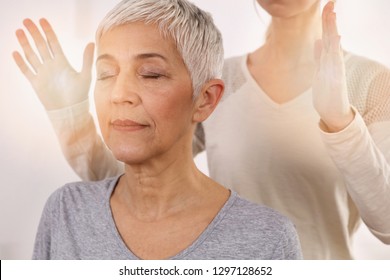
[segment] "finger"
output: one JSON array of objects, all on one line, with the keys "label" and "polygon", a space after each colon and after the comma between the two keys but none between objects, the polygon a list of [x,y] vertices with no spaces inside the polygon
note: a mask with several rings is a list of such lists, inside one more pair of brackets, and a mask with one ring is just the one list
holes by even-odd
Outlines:
[{"label": "finger", "polygon": [[18,40],[18,41],[22,48],[25,56],[27,60],[36,73],[37,71],[37,70],[41,64],[40,60],[31,47],[31,46],[23,30],[19,29],[16,32],[16,36]]},{"label": "finger", "polygon": [[334,7],[334,3],[331,1],[330,1],[324,6],[322,16],[322,37],[324,46],[326,50],[329,48],[329,28],[328,24],[329,24],[328,18],[329,14],[333,11]]},{"label": "finger", "polygon": [[340,37],[337,26],[336,14],[333,9],[328,13],[327,20],[328,35],[329,45],[329,51],[331,52],[339,55],[341,50],[340,41]]},{"label": "finger", "polygon": [[53,55],[54,56],[63,55],[63,52],[61,46],[53,29],[49,23],[46,19],[43,18],[39,21],[47,39],[48,44]]},{"label": "finger", "polygon": [[21,55],[17,52],[16,51],[12,53],[14,60],[21,71],[27,79],[31,82],[34,77],[34,74],[25,62]]},{"label": "finger", "polygon": [[36,25],[29,19],[24,19],[23,23],[31,35],[38,50],[39,54],[40,54],[43,61],[44,61],[48,60],[53,58],[52,57],[49,50],[46,42],[41,33],[38,29]]},{"label": "finger", "polygon": [[327,18],[328,36],[331,37],[339,36],[336,20],[336,15],[333,11],[329,13]]},{"label": "finger", "polygon": [[94,43],[89,43],[86,47],[84,51],[83,60],[83,64],[81,74],[89,78],[91,75],[91,70],[93,62],[94,54]]}]

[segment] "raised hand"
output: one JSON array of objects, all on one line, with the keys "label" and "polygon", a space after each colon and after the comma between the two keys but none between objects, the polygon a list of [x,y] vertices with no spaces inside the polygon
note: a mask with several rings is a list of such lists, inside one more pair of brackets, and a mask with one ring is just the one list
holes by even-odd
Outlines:
[{"label": "raised hand", "polygon": [[24,60],[19,52],[13,52],[13,58],[21,71],[30,82],[41,102],[47,110],[54,110],[74,105],[87,99],[91,80],[91,69],[93,61],[94,51],[94,43],[89,43],[85,49],[83,59],[83,64],[81,72],[76,72],[66,59],[56,35],[49,23],[46,19],[41,19],[40,24],[43,30],[45,38],[40,32],[35,24],[29,19],[24,19],[23,24],[30,33],[39,53],[34,52],[27,38],[25,32],[21,29],[17,29],[16,34],[17,38],[23,50],[26,60]]},{"label": "raised hand", "polygon": [[330,1],[324,7],[322,15],[322,24],[323,28],[322,39],[316,42],[315,54],[317,63],[317,69],[313,83],[313,103],[315,108],[319,114],[322,122],[326,127],[327,132],[336,132],[345,128],[353,120],[354,116],[349,100],[346,82],[345,69],[342,50],[340,46],[340,37],[338,33],[336,22],[336,15],[334,12],[334,2]]}]

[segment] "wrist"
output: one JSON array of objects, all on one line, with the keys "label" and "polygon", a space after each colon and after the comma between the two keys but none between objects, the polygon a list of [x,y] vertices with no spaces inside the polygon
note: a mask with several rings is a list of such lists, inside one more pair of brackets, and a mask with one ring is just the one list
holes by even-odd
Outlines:
[{"label": "wrist", "polygon": [[342,116],[336,119],[330,120],[332,119],[327,119],[321,118],[320,121],[320,128],[326,132],[331,133],[336,133],[343,130],[354,120],[355,116],[355,112],[350,108],[349,112]]}]

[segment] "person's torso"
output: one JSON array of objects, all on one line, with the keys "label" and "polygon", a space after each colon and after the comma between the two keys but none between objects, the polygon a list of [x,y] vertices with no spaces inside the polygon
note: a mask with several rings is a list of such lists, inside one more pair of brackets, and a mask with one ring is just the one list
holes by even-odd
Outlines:
[{"label": "person's torso", "polygon": [[262,90],[251,76],[246,66],[246,56],[226,60],[224,78],[227,85],[225,96],[212,115],[203,123],[210,176],[218,182],[235,190],[242,196],[257,203],[262,203],[279,211],[293,220],[300,236],[304,258],[309,259],[351,259],[351,236],[358,226],[359,218],[356,208],[347,193],[342,177],[326,151],[321,139],[318,125],[319,117],[312,104],[312,92],[308,90],[289,102],[280,105],[272,101]]}]

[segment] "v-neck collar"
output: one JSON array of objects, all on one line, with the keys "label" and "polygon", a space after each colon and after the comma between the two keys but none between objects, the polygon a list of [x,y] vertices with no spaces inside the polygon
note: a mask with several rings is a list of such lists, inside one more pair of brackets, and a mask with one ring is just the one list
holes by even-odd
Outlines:
[{"label": "v-neck collar", "polygon": [[[312,87],[310,87],[294,98],[286,102],[280,103],[275,102],[274,100],[270,98],[268,94],[264,91],[254,78],[250,72],[248,67],[247,60],[248,62],[249,53],[242,56],[242,59],[240,65],[242,71],[245,77],[252,88],[254,88],[259,97],[267,104],[271,107],[278,110],[285,109],[301,104],[305,99],[310,98],[311,101]],[[351,53],[344,51],[344,62],[347,63],[351,56]]]},{"label": "v-neck collar", "polygon": [[241,63],[240,65],[244,75],[251,87],[253,87],[256,91],[261,99],[271,107],[275,109],[282,109],[291,107],[297,104],[300,104],[302,100],[308,97],[308,95],[311,95],[312,91],[311,87],[307,89],[292,99],[286,102],[280,103],[275,102],[274,100],[269,97],[269,96],[256,81],[250,72],[247,63],[249,54],[247,54],[242,57]]},{"label": "v-neck collar", "polygon": [[[234,203],[238,197],[237,193],[231,190],[230,191],[230,195],[228,199],[220,210],[210,223],[200,235],[192,243],[192,244],[175,255],[167,259],[176,260],[184,259],[187,255],[191,253],[204,242],[207,238],[213,231],[216,227],[219,222],[223,219],[228,211]],[[113,216],[112,210],[110,204],[110,199],[113,192],[119,180],[122,175],[115,177],[108,189],[105,199],[105,208],[109,225],[117,241],[118,245],[121,249],[124,254],[128,256],[128,259],[135,260],[142,260],[132,252],[130,248],[128,248],[121,236],[115,223]]]}]

